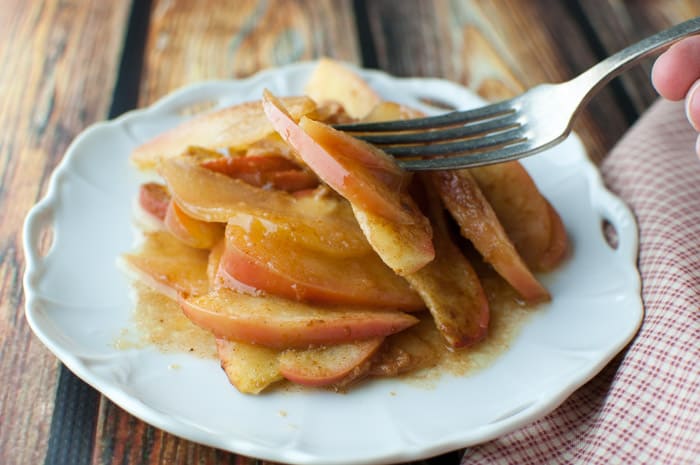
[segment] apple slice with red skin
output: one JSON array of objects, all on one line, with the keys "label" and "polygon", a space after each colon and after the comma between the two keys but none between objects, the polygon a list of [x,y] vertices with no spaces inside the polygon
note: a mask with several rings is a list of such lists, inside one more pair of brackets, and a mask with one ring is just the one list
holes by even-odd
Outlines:
[{"label": "apple slice with red skin", "polygon": [[319,246],[334,248],[341,254],[350,255],[365,253],[368,249],[368,244],[354,217],[347,201],[332,193],[325,195],[321,189],[317,192],[293,195],[283,191],[267,190],[252,186],[242,181],[202,167],[197,160],[191,157],[177,157],[162,161],[160,171],[179,207],[189,215],[203,221],[225,223],[238,214],[244,213],[250,216],[283,222],[288,225],[300,225],[303,229],[316,231],[314,237],[319,239]]},{"label": "apple slice with red skin", "polygon": [[320,141],[313,136],[326,134],[322,128],[334,131],[330,126],[307,119],[302,119],[300,126],[287,111],[283,103],[269,92],[265,91],[263,101],[263,108],[272,125],[282,138],[290,144],[313,171],[334,190],[354,204],[363,209],[399,223],[412,223],[415,219],[406,212],[400,201],[401,190],[405,183],[405,174],[390,157],[372,146],[337,131],[339,137],[332,139],[324,138]]},{"label": "apple slice with red skin", "polygon": [[217,351],[221,366],[228,378],[231,384],[241,392],[247,394],[258,394],[269,386],[283,379],[279,366],[279,351],[261,346],[218,338],[216,341]]},{"label": "apple slice with red skin", "polygon": [[164,224],[166,228],[172,235],[185,244],[194,248],[209,249],[223,237],[224,227],[223,223],[215,223],[202,221],[194,218],[186,214],[172,199],[168,206],[164,220]]},{"label": "apple slice with red skin", "polygon": [[264,188],[271,188],[288,192],[293,192],[301,190],[312,189],[318,186],[319,181],[315,174],[302,168],[291,160],[279,155],[261,155],[257,156],[225,157],[217,158],[203,162],[202,166],[206,168],[246,182],[251,185]]},{"label": "apple slice with red skin", "polygon": [[290,350],[282,352],[279,357],[279,370],[286,379],[298,384],[313,387],[347,385],[362,378],[368,374],[372,358],[382,345],[384,338],[379,337],[343,344],[304,350]]},{"label": "apple slice with red skin", "polygon": [[473,168],[468,171],[476,181],[484,196],[492,207],[503,227],[527,266],[535,271],[545,271],[554,268],[564,256],[568,248],[567,243],[566,232],[559,216],[539,190],[527,171],[518,161]]},{"label": "apple slice with red skin", "polygon": [[[230,223],[226,229],[226,248],[220,264],[222,275],[233,278],[229,285],[244,292],[254,289],[293,300],[331,304],[344,304],[407,310],[419,310],[425,308],[423,301],[411,288],[408,283],[389,268],[372,251],[361,256],[345,258],[334,256],[289,242],[284,235],[279,235],[260,226],[254,220],[247,230]],[[245,288],[238,287],[238,283],[244,284]],[[284,250],[284,255],[278,252]]]},{"label": "apple slice with red skin", "polygon": [[404,330],[419,321],[414,317],[402,312],[343,306],[322,307],[270,296],[253,296],[240,293],[220,287],[204,295],[181,299],[180,304],[185,314],[193,323],[211,332],[217,337],[278,349],[296,348],[303,349],[319,346],[338,344],[384,336]]},{"label": "apple slice with red skin", "polygon": [[266,112],[280,135],[294,147],[310,168],[335,190],[350,201],[359,224],[373,248],[389,267],[399,274],[406,274],[419,269],[434,258],[431,225],[403,190],[407,177],[391,157],[372,146],[324,124],[305,118],[297,125],[275,97],[266,92],[263,102]]},{"label": "apple slice with red skin", "polygon": [[138,203],[142,210],[149,214],[155,219],[160,221],[164,221],[171,198],[166,186],[153,182],[141,184],[139,190]]},{"label": "apple slice with red skin", "polygon": [[454,348],[458,348],[470,346],[484,339],[487,333],[490,316],[489,304],[479,278],[471,265],[458,247],[453,243],[447,223],[444,210],[437,193],[429,189],[423,189],[424,209],[433,226],[436,255],[434,260],[416,272],[405,276],[414,289],[420,294],[428,307],[438,330],[449,345]]},{"label": "apple slice with red skin", "polygon": [[[246,148],[274,133],[274,130],[265,116],[259,101],[244,103],[198,115],[163,133],[141,145],[132,152],[130,159],[137,167],[143,170],[157,168],[160,162],[169,158],[179,156],[187,146],[198,146],[213,150],[224,148],[235,149]],[[309,97],[291,97],[282,99],[296,120],[302,115],[312,112],[316,109],[316,105]]]},{"label": "apple slice with red skin", "polygon": [[550,300],[549,293],[537,280],[525,264],[507,235],[492,208],[479,188],[477,183],[467,170],[450,170],[448,171],[436,171],[428,173],[429,185],[434,188],[451,214],[459,225],[462,235],[469,240],[488,263],[529,303],[533,303]]}]

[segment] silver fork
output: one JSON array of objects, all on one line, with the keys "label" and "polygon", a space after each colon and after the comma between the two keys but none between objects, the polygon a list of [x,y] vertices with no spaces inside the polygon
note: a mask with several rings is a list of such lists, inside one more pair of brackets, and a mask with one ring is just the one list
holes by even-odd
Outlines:
[{"label": "silver fork", "polygon": [[512,99],[471,110],[451,112],[443,115],[409,120],[373,123],[339,125],[335,127],[377,146],[395,157],[402,168],[413,171],[450,169],[472,167],[518,159],[540,152],[563,141],[571,131],[572,122],[579,111],[593,95],[613,78],[644,58],[684,38],[700,31],[700,16],[651,36],[612,55],[571,80],[562,83],[539,85]]}]

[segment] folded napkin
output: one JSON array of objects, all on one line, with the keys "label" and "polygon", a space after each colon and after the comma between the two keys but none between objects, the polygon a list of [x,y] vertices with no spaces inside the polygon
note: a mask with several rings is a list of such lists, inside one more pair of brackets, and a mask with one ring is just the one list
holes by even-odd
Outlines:
[{"label": "folded napkin", "polygon": [[700,270],[700,163],[695,154],[695,133],[687,122],[682,104],[658,100],[637,122],[610,153],[601,167],[606,184],[630,206],[637,219],[640,232],[639,268],[641,272],[645,315],[640,331],[628,347],[597,376],[581,388],[551,414],[519,430],[491,442],[465,450],[462,465],[483,464],[700,464]]}]

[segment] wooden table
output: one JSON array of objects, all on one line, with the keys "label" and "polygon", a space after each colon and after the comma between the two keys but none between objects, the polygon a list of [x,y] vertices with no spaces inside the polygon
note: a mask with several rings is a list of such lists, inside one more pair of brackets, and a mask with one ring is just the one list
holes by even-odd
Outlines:
[{"label": "wooden table", "polygon": [[[245,77],[267,67],[327,56],[402,76],[434,76],[456,81],[492,100],[512,95],[541,82],[566,80],[612,52],[651,33],[700,14],[698,0],[543,0],[379,1],[243,0],[235,1],[154,0],[114,1],[92,0],[4,0],[0,15],[0,164],[0,380],[0,464],[186,464],[259,463],[255,459],[238,456],[188,442],[150,426],[129,415],[75,377],[32,335],[24,318],[22,279],[25,263],[21,247],[21,227],[28,209],[43,196],[49,177],[72,139],[90,124],[151,103],[183,85],[205,79]],[[614,82],[592,101],[575,126],[594,161],[599,161],[656,96],[648,80],[650,62]],[[431,463],[458,463],[460,455],[456,452],[427,461]]]}]

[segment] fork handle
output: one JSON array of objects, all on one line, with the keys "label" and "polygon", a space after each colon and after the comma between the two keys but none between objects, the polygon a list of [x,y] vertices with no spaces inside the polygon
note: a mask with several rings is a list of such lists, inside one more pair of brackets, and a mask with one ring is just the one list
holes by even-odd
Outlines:
[{"label": "fork handle", "polygon": [[648,37],[611,55],[570,81],[571,84],[575,84],[581,92],[582,103],[610,81],[640,60],[661,50],[684,38],[700,32],[700,17],[696,17]]}]

